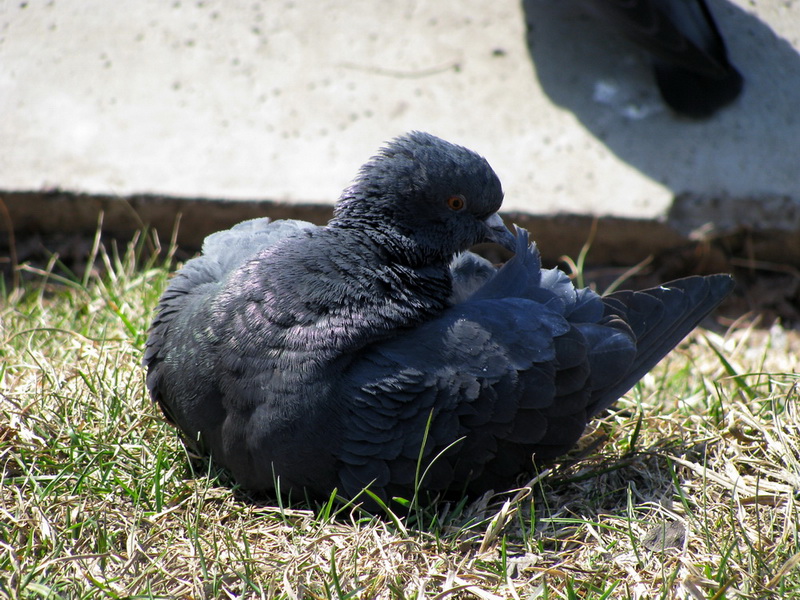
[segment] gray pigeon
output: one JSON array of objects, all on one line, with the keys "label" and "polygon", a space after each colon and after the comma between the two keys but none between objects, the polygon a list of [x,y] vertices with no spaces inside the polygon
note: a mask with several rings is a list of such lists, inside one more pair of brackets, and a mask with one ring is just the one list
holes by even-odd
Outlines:
[{"label": "gray pigeon", "polygon": [[[613,404],[722,301],[734,286],[730,276],[689,277],[641,292],[619,292],[603,298],[589,289],[578,289],[557,269],[542,269],[539,254],[523,229],[512,235],[497,214],[503,198],[500,182],[488,163],[474,152],[425,133],[415,132],[393,140],[363,166],[353,184],[343,192],[327,227],[296,221],[251,220],[207,237],[201,254],[176,273],[162,297],[148,338],[144,361],[150,393],[194,450],[208,454],[247,489],[327,496],[334,490],[351,499],[368,487],[380,498],[411,497],[417,489],[427,497],[508,488],[537,461],[548,461],[573,447],[590,419]],[[501,269],[467,250],[476,243],[494,241],[516,253]]]}]

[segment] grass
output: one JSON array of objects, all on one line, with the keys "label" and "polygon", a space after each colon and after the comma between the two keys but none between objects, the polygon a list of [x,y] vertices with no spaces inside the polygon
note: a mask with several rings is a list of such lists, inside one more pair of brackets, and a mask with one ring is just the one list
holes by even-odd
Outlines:
[{"label": "grass", "polygon": [[104,273],[90,268],[82,275],[55,275],[57,260],[41,271],[28,267],[25,287],[3,291],[0,308],[0,596],[23,599],[176,598],[294,598],[665,599],[800,598],[800,411],[798,404],[800,338],[789,332],[734,326],[724,337],[701,331],[675,351],[618,404],[616,411],[594,424],[575,451],[522,489],[430,509],[409,505],[408,513],[376,518],[333,501],[313,506],[255,501],[227,483],[224,473],[187,455],[178,438],[147,398],[140,361],[148,324],[168,276],[169,256],[144,260],[142,250],[153,241],[143,236],[118,255],[95,243],[92,254]]}]

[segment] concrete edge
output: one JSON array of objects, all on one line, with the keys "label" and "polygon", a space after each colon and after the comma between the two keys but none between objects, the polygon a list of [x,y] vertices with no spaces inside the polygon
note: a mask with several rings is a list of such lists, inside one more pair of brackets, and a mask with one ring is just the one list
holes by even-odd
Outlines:
[{"label": "concrete edge", "polygon": [[[11,231],[18,241],[29,235],[75,234],[93,236],[102,217],[102,233],[117,239],[128,239],[137,231],[147,226],[155,229],[162,243],[168,243],[178,226],[176,238],[178,246],[189,252],[197,250],[206,236],[243,220],[258,217],[302,219],[323,225],[332,215],[332,205],[320,203],[284,203],[267,200],[237,201],[140,194],[124,197],[53,191],[0,191],[0,252],[8,248]],[[507,224],[515,223],[529,230],[547,264],[558,263],[564,255],[575,259],[596,227],[587,261],[589,265],[616,266],[632,265],[653,256],[662,262],[681,262],[670,270],[678,275],[699,272],[728,271],[749,261],[755,268],[800,269],[800,231],[771,229],[763,230],[742,227],[722,232],[686,232],[668,220],[637,219],[569,214],[534,215],[517,212],[503,212]]]}]

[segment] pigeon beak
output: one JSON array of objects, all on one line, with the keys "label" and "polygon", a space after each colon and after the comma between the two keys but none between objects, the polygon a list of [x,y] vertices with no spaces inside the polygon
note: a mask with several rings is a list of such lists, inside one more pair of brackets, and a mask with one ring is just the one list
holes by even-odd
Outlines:
[{"label": "pigeon beak", "polygon": [[483,241],[496,243],[512,252],[516,252],[516,238],[504,224],[501,218],[497,213],[493,213],[492,215],[483,221],[486,227],[486,235]]}]

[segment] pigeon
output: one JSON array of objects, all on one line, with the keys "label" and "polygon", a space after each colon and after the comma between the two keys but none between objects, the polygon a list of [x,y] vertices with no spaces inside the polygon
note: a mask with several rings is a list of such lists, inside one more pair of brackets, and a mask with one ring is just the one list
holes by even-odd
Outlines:
[{"label": "pigeon", "polygon": [[726,46],[705,0],[581,0],[590,13],[612,26],[651,54],[657,86],[665,102],[678,114],[692,118],[701,119],[710,117],[718,110],[734,101],[741,94],[744,79],[728,58]]},{"label": "pigeon", "polygon": [[[295,220],[254,219],[208,236],[200,254],[177,271],[162,296],[148,336],[143,360],[149,392],[192,451],[209,456],[247,490],[306,498],[380,499],[441,498],[511,488],[520,476],[570,450],[591,419],[612,405],[722,301],[734,285],[729,275],[693,276],[640,292],[624,291],[602,297],[588,288],[577,289],[562,270],[542,268],[539,252],[523,228],[511,233],[497,213],[504,197],[500,181],[486,160],[472,151],[423,132],[412,132],[391,141],[369,160],[340,198],[326,227]],[[483,242],[498,243],[515,254],[500,268],[468,250]]]}]

